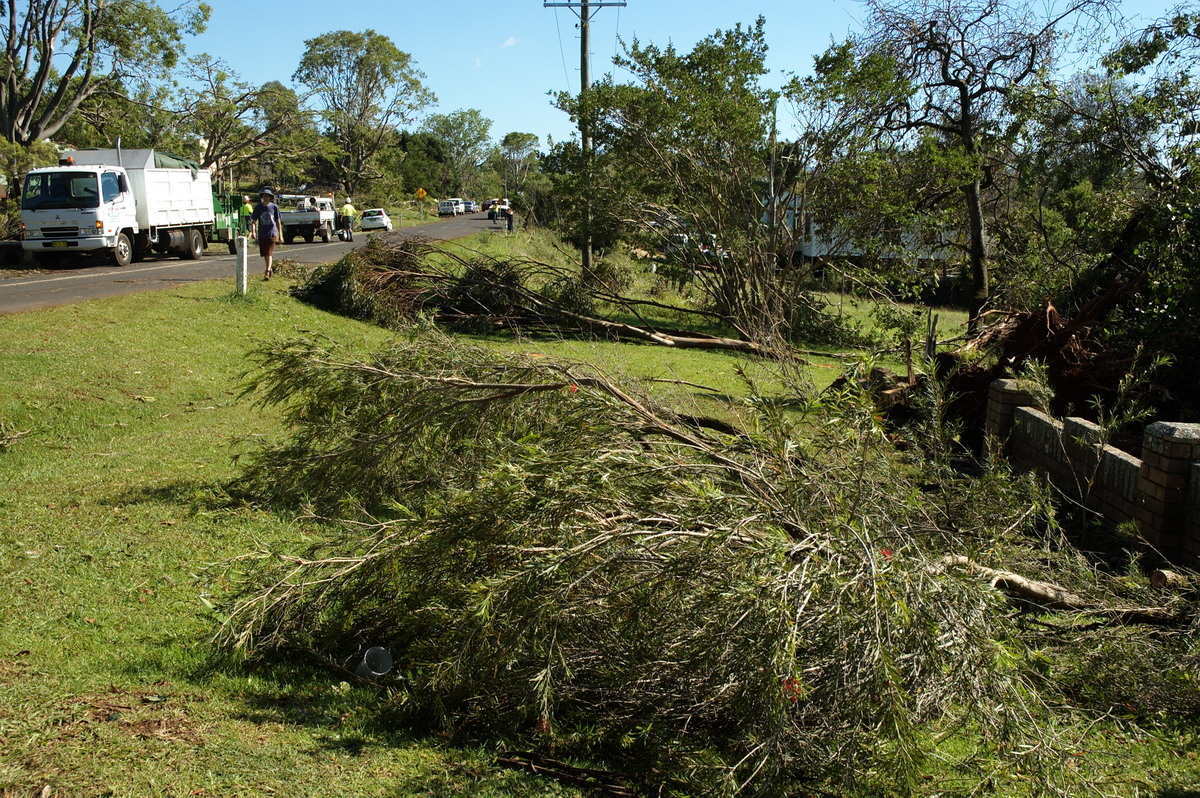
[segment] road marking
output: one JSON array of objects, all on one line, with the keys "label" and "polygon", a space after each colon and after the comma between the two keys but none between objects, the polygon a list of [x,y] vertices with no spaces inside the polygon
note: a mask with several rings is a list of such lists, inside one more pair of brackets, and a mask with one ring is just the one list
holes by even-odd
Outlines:
[{"label": "road marking", "polygon": [[[19,284],[23,281],[45,283],[59,281],[81,279],[104,276],[104,272],[88,272],[54,277],[37,276],[26,278],[14,278],[7,280],[0,280],[0,287],[7,285]],[[171,268],[179,265],[179,261],[171,263],[132,269],[125,267],[108,275],[113,277]]]}]

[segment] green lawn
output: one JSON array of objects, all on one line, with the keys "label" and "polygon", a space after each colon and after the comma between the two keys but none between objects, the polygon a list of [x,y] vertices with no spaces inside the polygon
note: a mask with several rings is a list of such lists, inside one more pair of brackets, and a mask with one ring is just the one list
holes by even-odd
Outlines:
[{"label": "green lawn", "polygon": [[[208,642],[218,621],[207,603],[222,591],[218,563],[265,543],[302,540],[312,529],[307,522],[232,502],[224,489],[239,474],[233,458],[280,431],[278,419],[239,397],[249,351],[262,342],[301,335],[325,335],[352,349],[370,351],[389,339],[386,331],[314,310],[286,296],[284,281],[255,285],[249,297],[234,298],[231,280],[0,317],[0,438],[13,441],[0,451],[0,795],[102,795],[124,796],[407,795],[535,796],[584,795],[554,782],[500,769],[486,741],[473,748],[454,747],[380,723],[376,710],[386,696],[345,682],[330,668],[302,660],[252,669],[213,662]],[[727,354],[595,342],[491,339],[482,343],[546,357],[583,359],[644,378],[668,401],[721,415],[746,392],[738,371],[775,385],[767,368]],[[1190,784],[1197,770],[1194,739],[1121,732],[1114,724],[1096,736],[1097,745],[1111,737],[1121,794],[1187,796],[1196,793],[1163,791],[1156,784]],[[818,388],[839,372],[836,358],[810,360]]]},{"label": "green lawn", "polygon": [[[305,523],[231,503],[222,488],[238,474],[233,458],[279,430],[276,419],[238,398],[249,349],[273,338],[320,334],[365,351],[387,340],[387,332],[317,311],[288,298],[282,282],[255,286],[249,298],[234,298],[226,280],[0,318],[0,422],[8,434],[28,433],[0,452],[0,764],[0,791],[34,795],[47,784],[62,795],[301,795],[387,794],[565,795],[555,783],[494,768],[491,751],[452,749],[371,724],[373,695],[308,662],[259,672],[212,667],[208,642],[217,620],[205,603],[219,585],[217,563],[265,542],[295,540],[305,535]],[[687,381],[715,388],[714,392],[668,382],[655,384],[674,399],[721,411],[716,396],[742,391],[734,369],[745,360],[721,354],[676,352],[662,348],[547,340],[507,342],[484,342],[538,355],[586,359],[651,378]]]}]

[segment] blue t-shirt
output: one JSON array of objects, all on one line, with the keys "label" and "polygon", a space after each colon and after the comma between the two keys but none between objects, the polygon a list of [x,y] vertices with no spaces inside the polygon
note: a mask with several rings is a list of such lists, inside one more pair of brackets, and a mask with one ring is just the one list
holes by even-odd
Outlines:
[{"label": "blue t-shirt", "polygon": [[258,237],[263,238],[278,236],[281,225],[280,213],[277,205],[273,202],[266,203],[260,202],[254,210],[251,216],[251,225],[258,223]]}]

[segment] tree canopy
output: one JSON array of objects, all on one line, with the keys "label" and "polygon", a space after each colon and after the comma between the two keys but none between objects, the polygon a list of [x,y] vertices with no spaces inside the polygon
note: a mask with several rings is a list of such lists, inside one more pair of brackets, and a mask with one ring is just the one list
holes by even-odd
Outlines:
[{"label": "tree canopy", "polygon": [[369,29],[362,33],[335,31],[306,41],[306,51],[292,79],[309,89],[311,97],[317,102],[329,136],[337,144],[336,169],[351,192],[362,181],[378,175],[373,162],[388,133],[409,122],[437,98],[423,85],[424,73],[417,69],[410,55],[398,49],[389,38]]},{"label": "tree canopy", "polygon": [[31,0],[21,3],[9,2],[0,26],[8,54],[0,68],[0,128],[5,139],[25,145],[54,135],[86,102],[112,87],[133,85],[165,76],[177,63],[184,51],[183,34],[203,32],[211,10],[205,3],[187,4],[168,12],[151,0]]}]

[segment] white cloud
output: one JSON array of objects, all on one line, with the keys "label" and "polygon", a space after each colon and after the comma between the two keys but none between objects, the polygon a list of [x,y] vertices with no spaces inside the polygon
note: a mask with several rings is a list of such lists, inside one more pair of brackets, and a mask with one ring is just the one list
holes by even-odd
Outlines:
[{"label": "white cloud", "polygon": [[520,41],[515,37],[510,36],[501,46],[503,48],[510,47],[515,45]]}]

